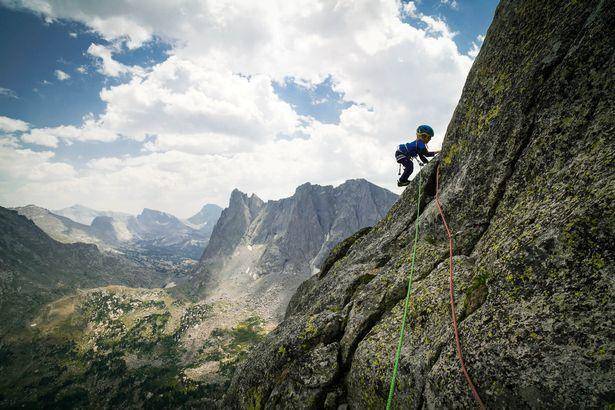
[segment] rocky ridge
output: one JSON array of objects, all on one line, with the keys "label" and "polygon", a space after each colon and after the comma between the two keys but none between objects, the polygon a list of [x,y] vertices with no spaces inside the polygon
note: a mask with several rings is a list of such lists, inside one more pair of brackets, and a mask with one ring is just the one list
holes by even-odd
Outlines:
[{"label": "rocky ridge", "polygon": [[[468,408],[475,405],[463,378],[455,354],[448,296],[448,243],[434,203],[436,167],[440,166],[441,201],[455,239],[455,291],[462,347],[468,368],[486,405],[495,408],[601,408],[615,402],[613,320],[614,306],[615,193],[614,150],[615,53],[615,8],[607,1],[501,1],[481,51],[470,72],[460,101],[447,130],[441,157],[422,169],[422,178],[415,179],[385,218],[372,229],[358,233],[333,251],[324,271],[303,283],[291,300],[284,321],[257,346],[236,373],[223,405],[228,408],[334,408],[343,404],[355,408],[384,408],[407,282],[417,204],[420,230],[408,333],[403,346],[394,405],[404,408]],[[415,203],[420,183],[424,194],[419,204]]]},{"label": "rocky ridge", "polygon": [[240,305],[254,309],[265,319],[276,321],[281,318],[290,297],[298,285],[316,271],[330,250],[336,243],[357,230],[374,224],[383,217],[396,199],[396,195],[365,180],[349,180],[337,187],[313,185],[308,183],[299,186],[292,197],[279,200],[264,202],[255,195],[249,196],[235,189],[231,195],[228,208],[223,211],[215,227],[210,241],[203,254],[197,273],[202,279],[201,285],[210,300],[220,300],[241,301]]},{"label": "rocky ridge", "polygon": [[23,207],[13,208],[20,214],[31,220],[40,228],[51,237],[59,242],[66,243],[74,243],[78,242],[95,244],[101,247],[108,247],[105,240],[101,238],[91,229],[90,225],[81,223],[62,215],[56,214],[44,208],[34,205],[28,205]]}]

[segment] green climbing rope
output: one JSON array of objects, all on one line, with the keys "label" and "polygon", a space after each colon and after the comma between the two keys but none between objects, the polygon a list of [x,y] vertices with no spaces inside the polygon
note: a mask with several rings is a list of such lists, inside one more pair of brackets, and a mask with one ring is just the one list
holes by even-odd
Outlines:
[{"label": "green climbing rope", "polygon": [[386,409],[390,410],[394,394],[395,386],[395,382],[397,374],[400,355],[404,337],[407,315],[412,287],[412,283],[415,263],[416,250],[418,239],[421,192],[422,182],[420,168],[419,171],[418,195],[417,204],[417,213],[415,223],[415,233],[411,263],[411,267],[408,284],[407,292],[405,300],[404,311],[400,330],[400,334],[395,357],[393,372],[391,379],[389,392]]}]

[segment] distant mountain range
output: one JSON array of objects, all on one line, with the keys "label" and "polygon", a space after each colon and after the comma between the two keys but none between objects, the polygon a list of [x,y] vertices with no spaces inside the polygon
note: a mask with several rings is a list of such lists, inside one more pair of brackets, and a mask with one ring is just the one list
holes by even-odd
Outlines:
[{"label": "distant mountain range", "polygon": [[[53,239],[40,229],[34,222],[12,210],[0,206],[0,337],[5,329],[17,326],[37,311],[43,304],[81,288],[91,288],[111,284],[120,284],[137,287],[146,286],[161,286],[164,282],[163,278],[152,272],[144,270],[121,255],[101,252],[93,244],[79,243],[62,243]],[[79,227],[70,226],[78,232]],[[49,218],[43,214],[40,218]]]},{"label": "distant mountain range", "polygon": [[382,218],[397,199],[398,195],[362,179],[346,181],[338,187],[313,185],[309,183],[299,186],[292,197],[265,202],[254,194],[250,196],[237,190],[232,191],[227,209],[208,204],[192,217],[182,220],[168,213],[146,208],[136,216],[120,212],[100,211],[79,205],[52,211],[33,205],[15,208],[17,212],[31,220],[57,242],[94,244],[106,253],[123,255],[137,265],[167,279],[163,286],[184,285],[175,290],[213,301],[243,302],[246,314],[254,312],[269,323],[275,323],[280,319],[290,297],[299,284],[318,270],[331,249],[339,242],[362,228],[373,225]]},{"label": "distant mountain range", "polygon": [[266,203],[255,195],[250,196],[237,190],[232,191],[228,207],[222,212],[200,261],[197,271],[197,277],[204,292],[212,300],[244,301],[264,318],[275,321],[281,317],[291,295],[300,283],[317,271],[333,246],[360,229],[374,224],[384,217],[398,196],[363,179],[346,181],[338,187],[313,185],[308,183],[299,186],[291,197]]},{"label": "distant mountain range", "polygon": [[101,216],[105,216],[120,219],[126,219],[133,216],[127,213],[110,211],[98,211],[78,204],[65,208],[57,210],[52,210],[51,212],[57,215],[63,216],[81,224],[90,225],[95,218]]},{"label": "distant mountain range", "polygon": [[184,221],[170,214],[146,208],[137,216],[119,212],[100,211],[76,204],[68,208],[52,211],[33,205],[15,208],[21,214],[32,220],[44,231],[58,241],[66,243],[82,242],[95,244],[104,250],[135,251],[157,254],[171,255],[185,258],[198,259],[208,241],[214,226],[222,210],[218,205],[207,204],[198,213]]}]

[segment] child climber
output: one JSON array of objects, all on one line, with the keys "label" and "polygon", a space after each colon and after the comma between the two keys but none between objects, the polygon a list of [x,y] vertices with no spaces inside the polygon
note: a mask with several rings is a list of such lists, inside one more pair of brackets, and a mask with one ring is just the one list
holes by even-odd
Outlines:
[{"label": "child climber", "polygon": [[427,150],[427,144],[434,135],[433,129],[427,125],[420,125],[417,129],[417,138],[415,141],[408,143],[399,145],[395,155],[396,161],[404,167],[404,170],[397,182],[397,186],[406,186],[410,183],[408,179],[413,171],[413,158],[419,157],[422,163],[419,162],[420,166],[428,162],[427,157],[432,157],[438,153],[437,151],[431,152]]}]

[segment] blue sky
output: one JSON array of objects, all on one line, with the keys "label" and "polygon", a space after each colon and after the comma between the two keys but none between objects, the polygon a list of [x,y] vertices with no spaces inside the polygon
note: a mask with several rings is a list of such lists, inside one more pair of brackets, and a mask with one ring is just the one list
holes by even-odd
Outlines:
[{"label": "blue sky", "polygon": [[[108,42],[82,24],[68,20],[57,20],[53,22],[46,22],[42,16],[26,11],[12,10],[0,5],[0,52],[7,63],[0,65],[0,87],[12,90],[17,98],[4,97],[0,99],[0,111],[3,115],[21,119],[37,126],[55,126],[65,124],[80,125],[83,116],[89,113],[97,114],[104,110],[105,105],[99,97],[100,90],[104,87],[120,83],[121,79],[109,78],[98,73],[93,63],[93,58],[86,53],[88,47],[93,43],[108,45]],[[170,46],[159,41],[151,41],[146,46],[130,52],[127,50],[117,55],[117,60],[127,64],[151,65],[163,61]],[[61,81],[54,74],[57,69],[70,75],[69,79]],[[79,66],[87,69],[85,73],[77,72]]]},{"label": "blue sky", "polygon": [[418,11],[427,15],[440,17],[446,21],[453,31],[457,33],[455,37],[455,41],[461,52],[466,54],[472,47],[472,43],[476,41],[477,36],[485,34],[492,20],[496,8],[499,1],[489,0],[459,0],[455,2],[456,6],[453,6],[451,1],[446,2],[434,0],[430,1],[423,0],[416,3]]},{"label": "blue sky", "polygon": [[[459,61],[449,68],[430,65],[417,45],[408,48],[383,47],[377,34],[388,11],[363,1],[366,15],[352,18],[348,28],[331,26],[326,15],[317,15],[314,36],[321,36],[320,42],[303,44],[323,57],[296,54],[284,43],[288,38],[276,39],[258,19],[243,15],[229,22],[239,22],[236,30],[199,33],[201,22],[195,24],[190,13],[184,13],[182,2],[154,7],[129,2],[107,7],[105,3],[49,2],[48,7],[30,11],[31,4],[8,7],[0,0],[0,52],[4,62],[0,67],[0,117],[27,122],[30,137],[13,130],[4,139],[34,153],[49,153],[46,161],[78,179],[91,178],[92,170],[102,166],[101,178],[108,176],[113,164],[140,164],[148,160],[166,161],[177,152],[209,158],[239,161],[242,152],[253,152],[251,140],[264,149],[277,140],[282,151],[287,143],[331,143],[315,133],[340,134],[340,148],[344,138],[366,138],[365,127],[357,128],[361,118],[377,116],[382,123],[378,131],[389,144],[404,136],[416,121],[399,117],[394,121],[385,117],[401,114],[395,104],[425,118],[442,131],[463,83],[457,73],[467,73],[473,48],[479,45],[492,19],[498,1],[424,0],[413,2],[413,12],[403,14],[402,22],[439,41],[443,53],[451,53],[453,60],[440,58],[433,61]],[[170,90],[159,83],[169,80],[165,70],[181,70],[188,74],[182,97],[188,97],[195,78],[208,79],[214,74],[230,81],[226,86],[240,88],[220,98],[213,83],[197,96],[202,102],[221,100],[197,116],[183,100],[175,106],[179,94],[147,103],[139,92],[157,94]],[[408,65],[418,83],[413,87],[401,76],[399,84],[414,91],[426,86],[419,76],[434,71],[456,76],[450,88],[422,90],[433,95],[433,106],[413,111],[414,98],[396,92],[394,78],[376,76],[404,75],[403,67],[382,66],[383,57]],[[283,188],[273,189],[266,185],[261,196],[274,197],[290,193],[294,182],[338,183],[354,175],[335,170],[314,174],[307,163],[305,176],[299,172]],[[321,44],[331,41],[327,29],[339,44],[333,54],[346,55],[344,40],[368,37],[364,44],[380,47],[381,58],[366,48],[346,54],[351,56],[368,51],[363,60],[337,62]],[[193,208],[208,200],[224,205],[224,198],[236,185],[247,190],[261,191],[239,177],[227,188],[219,186],[214,194],[191,199]],[[0,198],[13,204],[37,199],[40,188],[31,177],[32,191],[14,192],[0,191]],[[99,205],[132,211],[156,195],[148,194],[126,207],[117,201]],[[313,34],[297,34],[289,22],[269,22],[298,37],[292,44],[301,44]],[[262,40],[262,48],[283,59],[273,64],[253,46]],[[253,121],[240,114],[249,107],[259,111]],[[59,202],[80,201],[79,195],[72,194],[52,205],[58,208]],[[433,22],[444,21],[449,33],[440,32]],[[125,91],[136,99],[133,105],[126,103]],[[374,179],[383,178],[384,160]],[[361,78],[373,83],[363,90]],[[422,40],[405,33],[408,42]],[[424,60],[419,65],[406,59],[411,54],[413,60]],[[224,135],[215,134],[221,130],[232,130]],[[118,75],[113,73],[113,67],[121,67]],[[13,178],[9,175],[0,175],[0,180]],[[101,91],[107,92],[106,102],[101,97]],[[160,204],[172,209],[171,201]],[[271,90],[264,89],[268,77]],[[92,44],[99,48],[97,53],[91,51]],[[166,15],[180,11],[173,19]],[[373,30],[367,29],[373,16]],[[107,51],[108,62],[100,55]],[[247,91],[247,98],[236,98]],[[11,189],[20,184],[12,180]],[[348,9],[348,17],[357,11]],[[258,158],[268,158],[266,151]],[[428,41],[416,44],[427,47]]]}]

